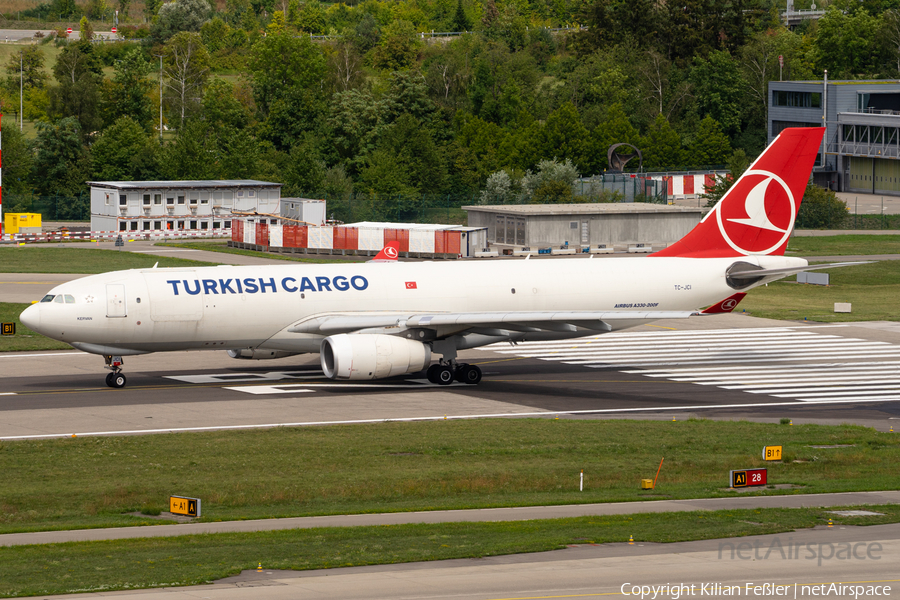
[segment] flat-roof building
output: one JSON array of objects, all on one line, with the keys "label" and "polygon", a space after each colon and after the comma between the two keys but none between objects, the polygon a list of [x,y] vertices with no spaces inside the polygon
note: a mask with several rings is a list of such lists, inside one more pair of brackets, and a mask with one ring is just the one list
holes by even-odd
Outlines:
[{"label": "flat-roof building", "polygon": [[815,183],[835,190],[900,196],[900,80],[836,80],[826,81],[773,81],[769,84],[768,139],[770,143],[786,127],[826,127],[825,139],[813,173]]},{"label": "flat-roof building", "polygon": [[487,227],[487,240],[494,244],[535,249],[544,246],[558,246],[567,243],[571,246],[608,246],[642,244],[670,244],[681,238],[699,223],[704,209],[698,208],[645,203],[586,203],[580,204],[509,205],[483,205],[462,207],[468,212],[468,225],[475,227]]},{"label": "flat-roof building", "polygon": [[169,231],[230,229],[232,211],[279,214],[281,184],[254,180],[192,180],[188,181],[105,181],[87,182],[91,189],[91,230],[96,231]]}]

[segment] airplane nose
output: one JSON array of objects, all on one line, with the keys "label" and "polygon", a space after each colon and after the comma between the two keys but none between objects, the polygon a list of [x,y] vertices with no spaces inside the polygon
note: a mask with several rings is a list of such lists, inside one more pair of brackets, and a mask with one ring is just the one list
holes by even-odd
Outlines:
[{"label": "airplane nose", "polygon": [[36,304],[27,308],[21,313],[20,318],[21,323],[33,331],[39,331],[41,321],[40,314],[40,307]]}]

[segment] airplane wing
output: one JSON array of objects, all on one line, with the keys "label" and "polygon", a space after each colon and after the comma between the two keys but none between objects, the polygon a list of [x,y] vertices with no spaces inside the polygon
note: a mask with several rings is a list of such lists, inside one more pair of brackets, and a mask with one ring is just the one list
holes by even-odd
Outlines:
[{"label": "airplane wing", "polygon": [[376,328],[434,329],[441,327],[457,331],[472,329],[494,328],[515,331],[533,332],[542,331],[573,332],[580,328],[603,332],[611,331],[617,321],[642,321],[685,318],[696,315],[697,311],[614,311],[592,312],[587,311],[565,312],[483,312],[461,313],[386,313],[363,315],[323,315],[314,317],[290,327],[288,331],[292,333],[306,333],[330,335]]}]

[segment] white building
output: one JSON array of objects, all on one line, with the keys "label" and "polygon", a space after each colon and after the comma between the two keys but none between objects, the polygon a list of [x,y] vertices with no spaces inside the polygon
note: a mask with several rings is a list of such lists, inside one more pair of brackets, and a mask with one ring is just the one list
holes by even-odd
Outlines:
[{"label": "white building", "polygon": [[281,184],[252,180],[201,180],[197,181],[123,181],[87,182],[91,189],[91,230],[96,231],[178,231],[230,229],[232,211],[279,215]]}]

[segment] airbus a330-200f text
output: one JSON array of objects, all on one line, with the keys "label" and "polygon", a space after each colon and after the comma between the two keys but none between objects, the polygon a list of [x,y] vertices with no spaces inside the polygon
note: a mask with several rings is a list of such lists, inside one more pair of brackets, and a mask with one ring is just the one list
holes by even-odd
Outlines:
[{"label": "airbus a330-200f text", "polygon": [[823,134],[824,128],[785,129],[695,228],[674,245],[645,257],[565,258],[538,260],[396,262],[396,247],[391,247],[374,263],[137,269],[90,276],[60,285],[21,314],[22,323],[41,334],[106,358],[108,386],[123,388],[122,357],[154,352],[221,349],[236,358],[263,359],[318,352],[325,375],[331,379],[370,380],[427,370],[428,379],[435,383],[478,383],[483,375],[477,366],[457,362],[458,351],[503,341],[559,340],[625,329],[660,319],[685,318],[702,312],[730,312],[749,289],[810,268],[805,259],[783,256]]}]

